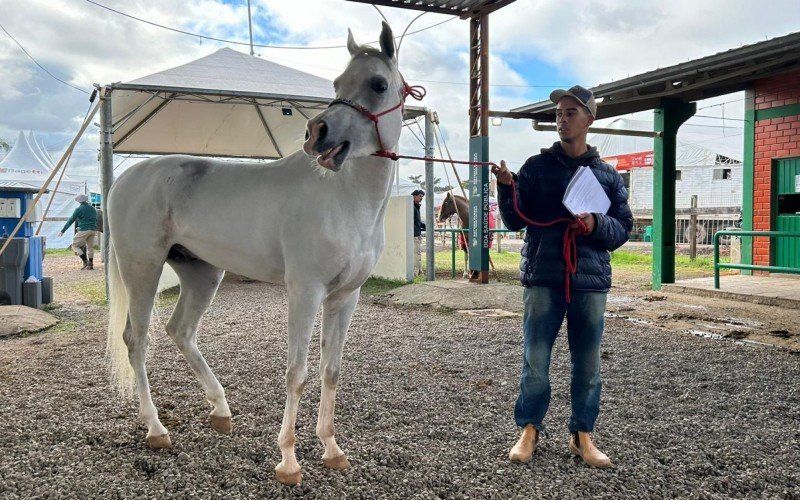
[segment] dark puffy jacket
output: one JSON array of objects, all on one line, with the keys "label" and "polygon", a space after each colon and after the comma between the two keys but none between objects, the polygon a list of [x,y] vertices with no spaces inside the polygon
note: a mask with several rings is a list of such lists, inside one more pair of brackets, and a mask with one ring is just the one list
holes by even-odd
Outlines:
[{"label": "dark puffy jacket", "polygon": [[[577,236],[578,260],[578,269],[571,279],[572,291],[608,291],[611,285],[610,251],[617,249],[627,241],[633,225],[633,217],[627,202],[628,194],[621,177],[612,166],[600,159],[597,149],[591,146],[586,153],[577,158],[571,158],[564,153],[559,142],[548,149],[542,149],[541,154],[529,158],[514,177],[519,208],[526,217],[537,222],[545,222],[564,217],[573,218],[563,205],[562,199],[569,181],[579,166],[589,166],[612,202],[607,214],[595,214],[596,228],[590,235]],[[545,228],[530,226],[526,228],[525,243],[521,249],[520,278],[524,286],[564,287],[565,277],[565,264],[563,256],[563,236],[567,223]],[[514,210],[510,186],[498,185],[500,211],[506,227],[515,231],[527,227]]]}]

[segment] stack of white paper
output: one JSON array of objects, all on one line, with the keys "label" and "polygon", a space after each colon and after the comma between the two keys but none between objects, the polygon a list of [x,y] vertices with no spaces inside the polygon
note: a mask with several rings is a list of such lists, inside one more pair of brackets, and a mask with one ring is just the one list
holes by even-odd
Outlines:
[{"label": "stack of white paper", "polygon": [[572,178],[567,187],[562,201],[565,207],[575,216],[582,213],[598,213],[605,214],[608,210],[610,206],[610,201],[603,188],[588,166],[580,166]]}]

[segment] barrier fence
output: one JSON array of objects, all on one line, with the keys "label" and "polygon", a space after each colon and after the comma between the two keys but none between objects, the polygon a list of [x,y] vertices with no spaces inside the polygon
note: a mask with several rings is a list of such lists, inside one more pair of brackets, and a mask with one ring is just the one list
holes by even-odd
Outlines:
[{"label": "barrier fence", "polygon": [[719,268],[734,269],[764,271],[779,273],[800,274],[800,268],[787,267],[781,266],[723,263],[719,262],[719,247],[721,238],[726,237],[741,236],[748,237],[767,237],[771,238],[780,237],[800,237],[800,233],[773,231],[742,231],[738,230],[734,231],[723,230],[719,231],[714,234],[714,255],[713,259],[714,269],[714,288],[719,290],[720,286]]}]

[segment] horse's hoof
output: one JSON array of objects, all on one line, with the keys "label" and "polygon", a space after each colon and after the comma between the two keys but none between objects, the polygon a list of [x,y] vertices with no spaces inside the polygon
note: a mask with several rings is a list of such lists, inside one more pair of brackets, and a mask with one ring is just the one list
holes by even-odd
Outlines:
[{"label": "horse's hoof", "polygon": [[145,439],[150,449],[155,450],[169,448],[171,447],[171,442],[169,434],[165,434],[157,436],[149,436]]},{"label": "horse's hoof", "polygon": [[323,465],[329,469],[338,470],[344,470],[349,468],[350,466],[349,462],[344,454],[330,458],[323,458]]},{"label": "horse's hoof", "polygon": [[232,421],[231,417],[222,417],[211,415],[210,418],[210,422],[212,429],[222,434],[230,434],[232,431]]},{"label": "horse's hoof", "polygon": [[302,479],[302,475],[300,470],[293,473],[286,473],[276,468],[275,475],[276,473],[276,479],[279,483],[290,486],[295,486],[301,483]]}]

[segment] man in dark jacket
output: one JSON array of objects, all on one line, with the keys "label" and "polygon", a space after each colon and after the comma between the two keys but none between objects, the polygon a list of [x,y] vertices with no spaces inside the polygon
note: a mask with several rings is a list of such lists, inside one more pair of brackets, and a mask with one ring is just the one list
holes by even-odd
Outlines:
[{"label": "man in dark jacket", "polygon": [[[596,149],[587,145],[585,136],[596,115],[596,103],[592,93],[579,85],[566,90],[555,90],[549,98],[557,104],[556,113],[559,142],[528,159],[517,174],[510,173],[504,162],[492,171],[497,175],[501,215],[507,227],[513,230],[527,228],[520,266],[521,281],[525,288],[523,325],[524,347],[520,391],[515,409],[515,421],[524,432],[509,454],[511,461],[526,462],[532,457],[550,401],[549,369],[552,347],[565,316],[572,364],[571,379],[572,414],[569,423],[570,438],[569,449],[591,466],[610,467],[612,461],[593,444],[591,437],[599,411],[601,387],[600,348],[604,325],[603,319],[607,293],[611,285],[610,252],[627,242],[634,220],[627,202],[628,194],[621,177],[612,166],[601,160]],[[580,166],[588,166],[612,204],[606,213],[579,214],[574,218],[562,203],[567,184]],[[565,256],[569,254],[563,237],[568,223],[576,231],[577,269],[574,274],[566,272]],[[516,189],[517,208],[528,219],[540,224],[564,217],[573,221],[546,227],[527,225],[515,210],[511,190]]]},{"label": "man in dark jacket", "polygon": [[421,202],[425,194],[420,188],[412,192],[414,211],[414,229],[415,251],[415,261],[414,271],[415,275],[422,274],[421,263],[421,233],[426,230],[426,226],[424,222],[422,222],[420,211]]},{"label": "man in dark jacket", "polygon": [[60,236],[71,227],[74,222],[77,226],[77,230],[73,238],[72,249],[81,259],[83,263],[82,269],[89,270],[93,270],[93,264],[94,242],[97,232],[97,212],[88,202],[88,196],[81,194],[74,198],[79,204],[58,234]]}]

